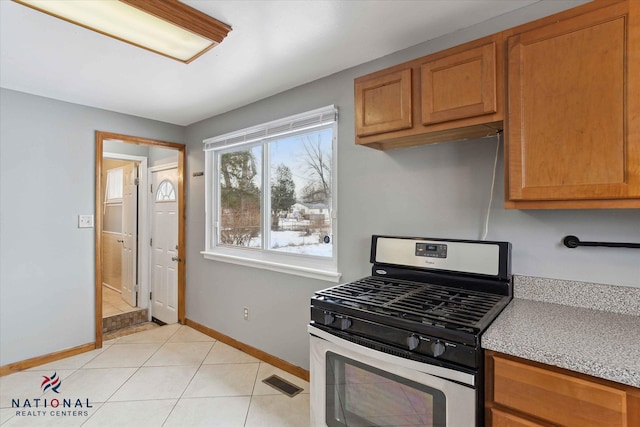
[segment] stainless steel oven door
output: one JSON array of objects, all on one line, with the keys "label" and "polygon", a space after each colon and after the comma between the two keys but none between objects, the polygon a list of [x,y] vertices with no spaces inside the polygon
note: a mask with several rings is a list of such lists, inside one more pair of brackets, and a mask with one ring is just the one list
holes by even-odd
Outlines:
[{"label": "stainless steel oven door", "polygon": [[406,359],[364,347],[337,337],[310,325],[308,329],[311,335],[310,358],[311,390],[311,426],[318,427],[409,426],[414,427],[467,427],[475,425],[476,403],[475,376],[470,374]]}]

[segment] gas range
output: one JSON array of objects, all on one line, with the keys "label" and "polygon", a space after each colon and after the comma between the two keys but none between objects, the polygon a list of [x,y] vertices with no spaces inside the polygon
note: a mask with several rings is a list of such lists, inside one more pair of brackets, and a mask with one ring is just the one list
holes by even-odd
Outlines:
[{"label": "gas range", "polygon": [[339,337],[377,350],[418,361],[465,370],[476,371],[482,367],[481,334],[511,300],[512,290],[510,271],[510,244],[506,242],[494,242],[444,239],[373,236],[371,253],[372,275],[364,278],[316,292],[311,301],[311,322],[313,326]]}]

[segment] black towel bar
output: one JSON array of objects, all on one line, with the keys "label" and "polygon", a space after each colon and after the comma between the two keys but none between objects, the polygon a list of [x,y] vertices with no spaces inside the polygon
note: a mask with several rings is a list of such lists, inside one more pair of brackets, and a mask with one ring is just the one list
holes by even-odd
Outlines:
[{"label": "black towel bar", "polygon": [[640,244],[638,243],[609,242],[594,242],[580,241],[578,237],[571,235],[564,237],[563,242],[566,247],[571,248],[576,248],[579,246],[597,246],[604,247],[627,248],[633,248],[640,249]]}]

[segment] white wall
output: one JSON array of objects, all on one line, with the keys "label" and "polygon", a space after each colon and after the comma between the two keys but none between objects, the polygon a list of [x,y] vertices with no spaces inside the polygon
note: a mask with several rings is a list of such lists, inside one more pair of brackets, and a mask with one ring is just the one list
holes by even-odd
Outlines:
[{"label": "white wall", "polygon": [[[200,255],[205,243],[204,177],[192,177],[192,172],[204,170],[203,139],[330,104],[339,107],[338,171],[338,237],[339,269],[345,282],[370,273],[369,250],[371,233],[478,239],[482,233],[489,193],[496,143],[496,138],[452,142],[381,152],[354,144],[354,121],[353,78],[517,25],[551,13],[576,2],[544,2],[476,26],[339,73],[187,127],[188,158],[187,163],[187,317],[302,367],[308,368],[308,342],[306,327],[309,320],[309,299],[314,291],[332,285],[326,282],[207,260]],[[640,287],[640,265],[637,251],[618,249],[566,249],[559,244],[564,235],[575,234],[584,239],[640,242],[640,210],[610,210],[508,211],[503,209],[503,158],[501,149],[488,238],[513,242],[513,273]],[[250,308],[250,321],[244,321],[242,315],[244,305]]]},{"label": "white wall", "polygon": [[1,88],[0,99],[0,366],[95,341],[94,242],[94,229],[77,229],[77,214],[94,214],[95,134],[97,130],[183,143],[184,128],[159,122],[53,100]]}]

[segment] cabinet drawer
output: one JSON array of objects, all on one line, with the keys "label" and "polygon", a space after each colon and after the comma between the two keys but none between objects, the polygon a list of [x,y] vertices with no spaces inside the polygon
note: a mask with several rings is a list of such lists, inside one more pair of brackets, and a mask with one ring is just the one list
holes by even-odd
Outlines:
[{"label": "cabinet drawer", "polygon": [[566,426],[626,426],[626,395],[624,391],[596,383],[512,361],[494,357],[494,394],[493,399],[496,403],[550,422]]}]

